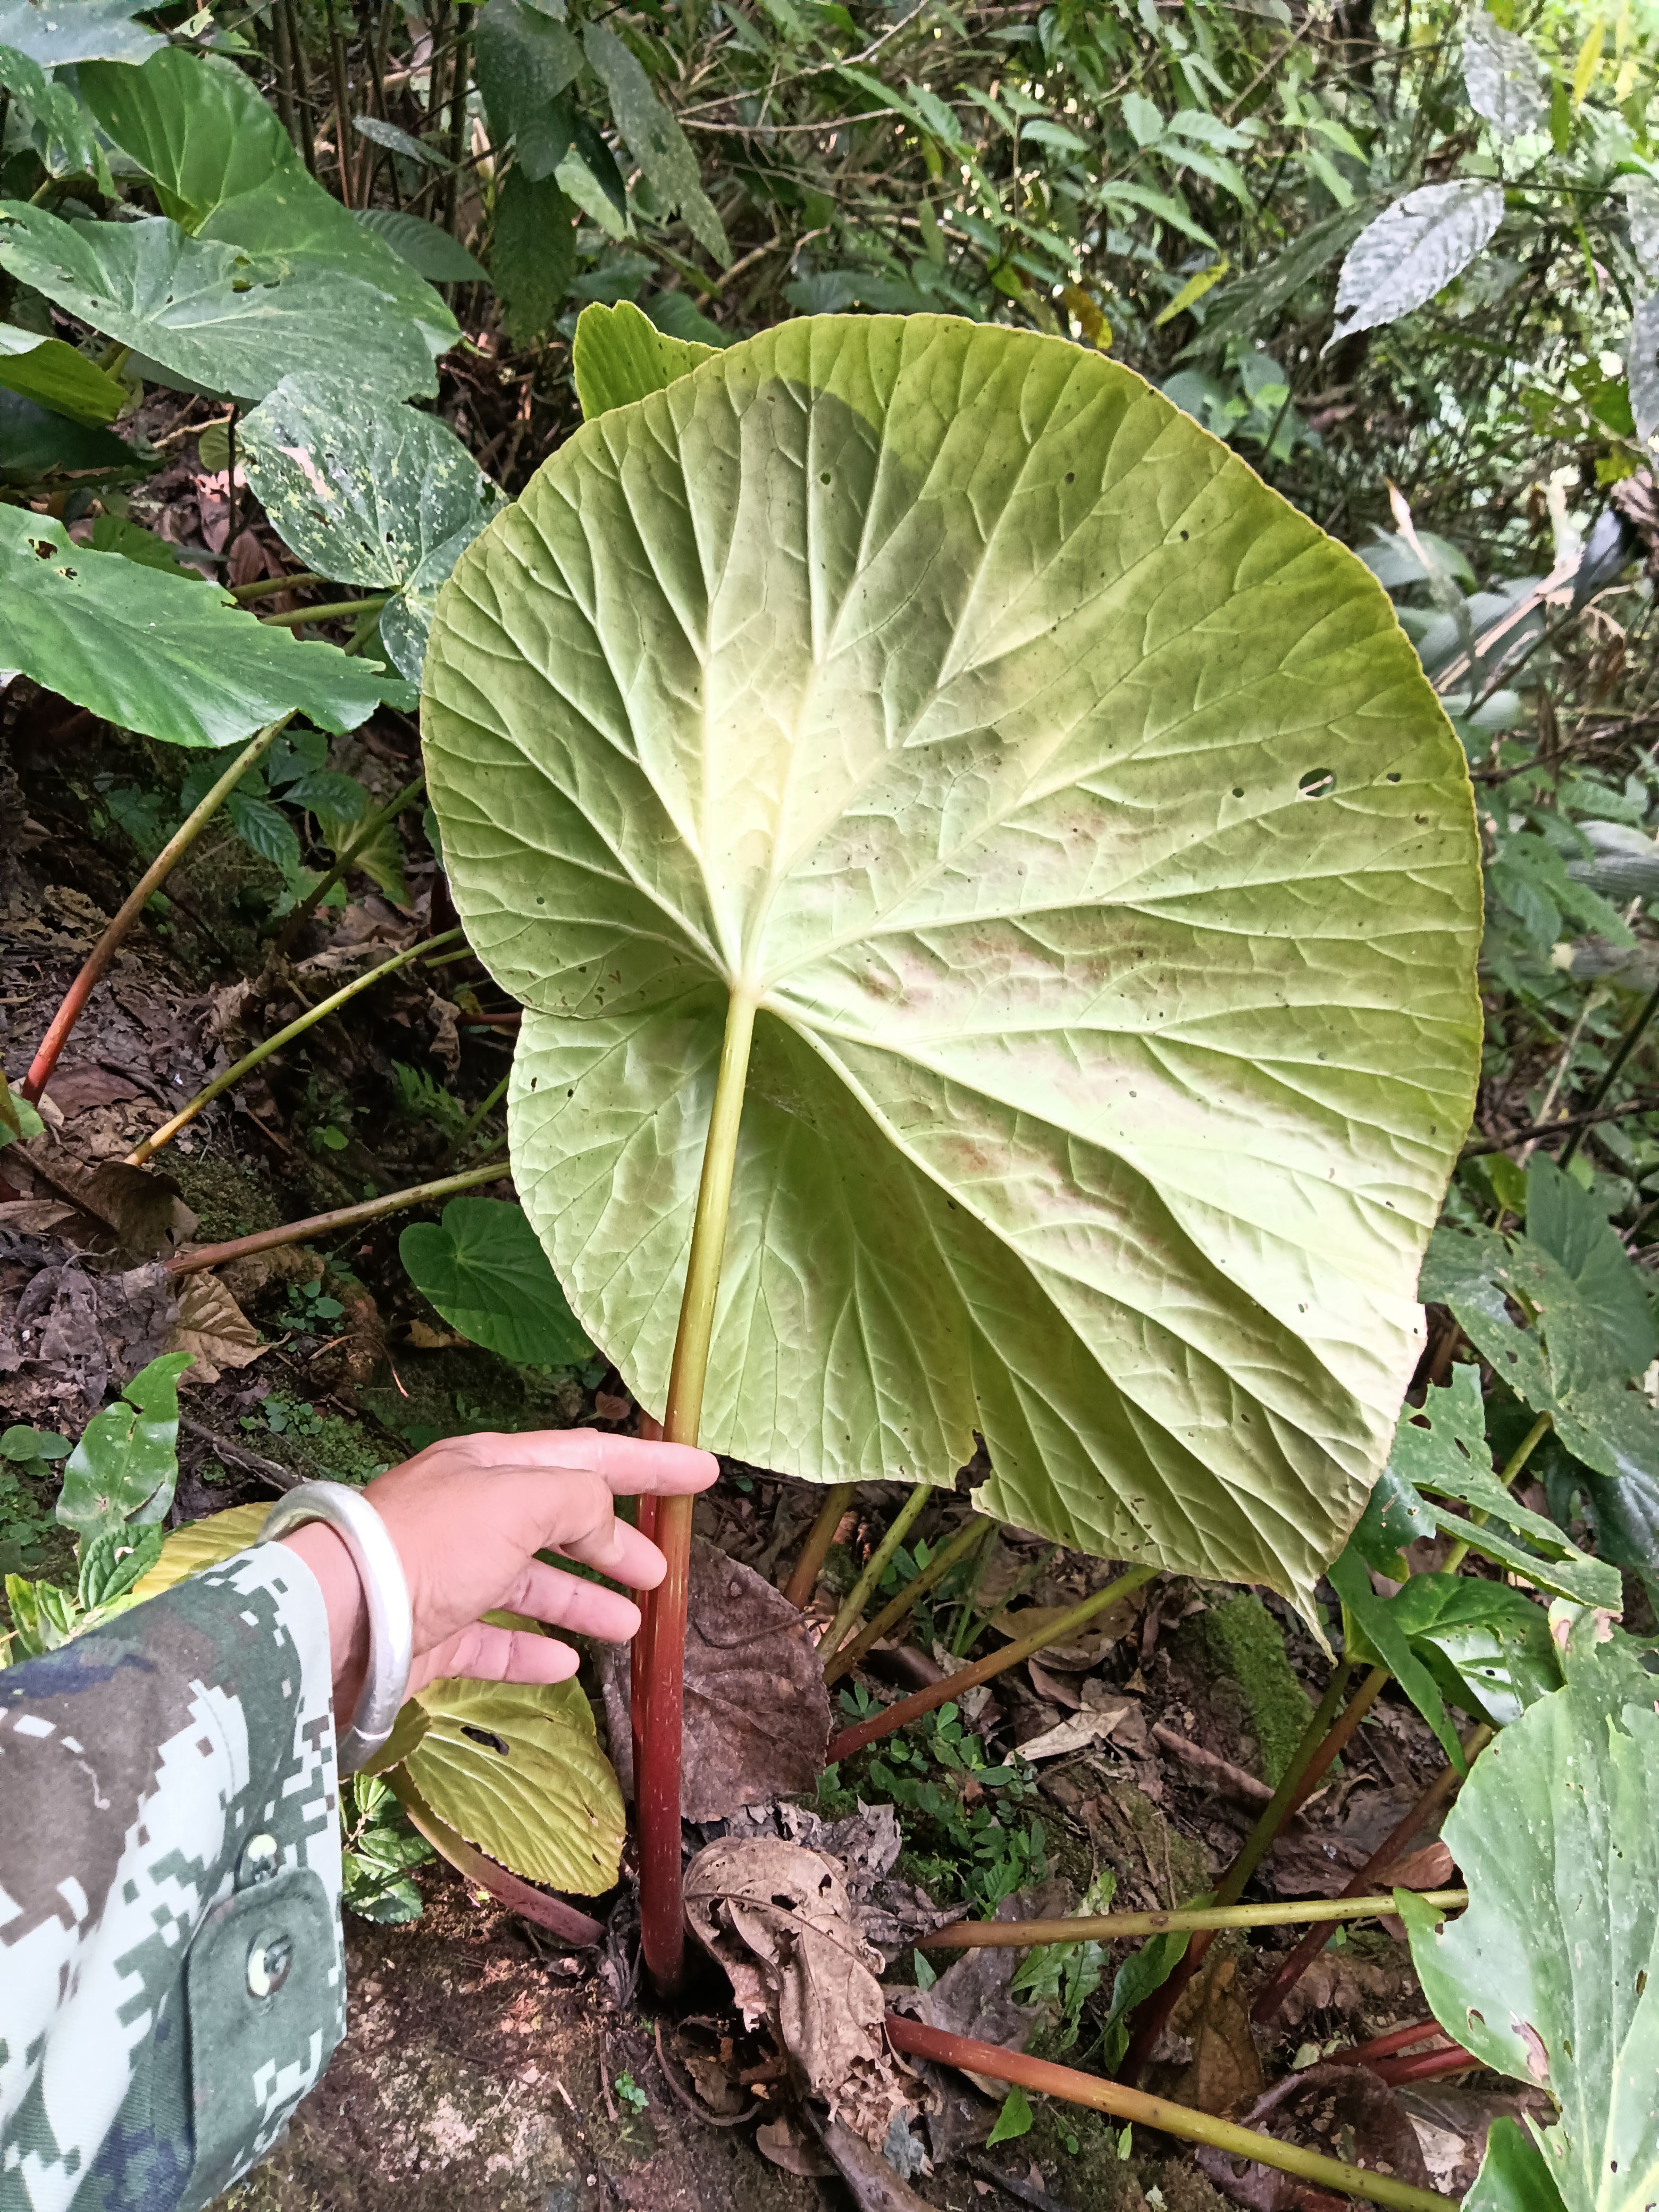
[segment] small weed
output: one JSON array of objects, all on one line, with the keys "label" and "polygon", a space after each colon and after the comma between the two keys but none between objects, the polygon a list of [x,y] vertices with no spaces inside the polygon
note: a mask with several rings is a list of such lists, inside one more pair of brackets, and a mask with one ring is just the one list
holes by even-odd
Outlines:
[{"label": "small weed", "polygon": [[263,1427],[270,1434],[315,1437],[323,1428],[323,1418],[310,1403],[289,1399],[274,1391],[263,1401],[257,1413],[241,1416],[240,1425],[246,1431]]},{"label": "small weed", "polygon": [[[979,1738],[966,1730],[956,1705],[947,1703],[905,1735],[887,1741],[868,1763],[866,1787],[893,1802],[902,1815],[909,1875],[940,1900],[964,1899],[988,1917],[1005,1898],[1047,1874],[1045,1828],[1040,1818],[1020,1820],[1004,1818],[1035,1796],[1035,1778],[1020,1762],[990,1766]],[[860,1717],[867,1694],[860,1684],[853,1693],[842,1692],[842,1708]]]},{"label": "small weed", "polygon": [[631,2115],[636,2117],[647,2110],[648,2094],[637,2084],[630,2072],[624,2071],[616,2077],[614,2086],[617,2094]]},{"label": "small weed", "polygon": [[304,1333],[320,1335],[326,1333],[325,1325],[341,1319],[344,1310],[340,1301],[325,1293],[319,1281],[291,1285],[286,1309],[278,1318],[278,1326]]},{"label": "small weed", "polygon": [[378,1776],[352,1776],[342,1791],[343,1902],[361,1917],[383,1924],[404,1924],[419,1917],[423,1908],[420,1892],[410,1876],[411,1869],[434,1857],[434,1848],[410,1827],[401,1805],[386,1783]]}]

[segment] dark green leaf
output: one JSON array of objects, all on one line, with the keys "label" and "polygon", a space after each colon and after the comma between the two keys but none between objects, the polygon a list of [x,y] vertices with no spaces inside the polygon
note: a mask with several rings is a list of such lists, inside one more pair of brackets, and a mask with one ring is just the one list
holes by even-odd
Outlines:
[{"label": "dark green leaf", "polygon": [[375,403],[343,381],[295,376],[285,380],[241,425],[240,442],[250,484],[291,550],[312,571],[368,589],[409,590],[411,605],[381,613],[381,641],[404,674],[418,682],[432,605],[460,553],[506,501],[447,423],[410,407]]},{"label": "dark green leaf", "polygon": [[76,422],[99,428],[116,421],[129,397],[124,386],[64,341],[0,324],[0,385]]},{"label": "dark green leaf", "polygon": [[24,1424],[13,1424],[0,1435],[0,1458],[15,1464],[40,1462],[49,1464],[69,1455],[72,1449],[69,1440],[55,1431],[44,1431]]},{"label": "dark green leaf", "polygon": [[9,91],[31,111],[46,146],[48,170],[58,175],[93,171],[98,167],[99,155],[90,118],[68,85],[53,82],[30,56],[0,41],[0,88]]},{"label": "dark green leaf", "polygon": [[85,1611],[106,1605],[127,1594],[161,1557],[164,1539],[163,1529],[152,1524],[135,1532],[120,1524],[105,1528],[82,1547],[77,1596],[79,1606]]},{"label": "dark green leaf", "polygon": [[637,307],[625,301],[609,307],[596,302],[585,307],[579,318],[573,348],[573,373],[585,421],[637,400],[688,374],[717,349],[672,336],[657,327]]},{"label": "dark green leaf", "polygon": [[1415,1540],[1433,1536],[1440,1523],[1414,1487],[1390,1465],[1378,1480],[1364,1513],[1350,1538],[1351,1545],[1368,1564],[1394,1579],[1403,1580],[1407,1571],[1401,1557],[1407,1546]]},{"label": "dark green leaf", "polygon": [[441,1224],[416,1224],[403,1231],[399,1255],[415,1285],[447,1322],[472,1340],[517,1364],[550,1366],[571,1365],[586,1358],[592,1347],[576,1323],[537,1237],[518,1206],[489,1199],[457,1198],[447,1205]]},{"label": "dark green leaf", "polygon": [[576,259],[576,210],[552,179],[535,185],[516,167],[507,176],[498,198],[489,271],[501,302],[507,331],[514,345],[528,346],[551,327],[566,295]]},{"label": "dark green leaf", "polygon": [[[1621,1597],[1615,1571],[1604,1563],[1589,1559],[1571,1544],[1555,1523],[1521,1505],[1492,1473],[1479,1371],[1472,1364],[1455,1365],[1446,1387],[1430,1386],[1421,1411],[1404,1408],[1389,1465],[1393,1473],[1411,1484],[1442,1528],[1455,1534],[1485,1556],[1524,1576],[1542,1589],[1580,1602],[1619,1607]],[[1544,1358],[1531,1331],[1516,1328],[1504,1316],[1502,1328],[1523,1344],[1530,1366],[1543,1370]],[[1442,1498],[1461,1502],[1485,1520],[1464,1520],[1437,1504]],[[1473,1310],[1468,1301],[1453,1307],[1460,1319]],[[1476,1344],[1486,1348],[1466,1320]],[[1495,1328],[1491,1340],[1502,1344]],[[1503,1294],[1487,1285],[1499,1302]]]},{"label": "dark green leaf", "polygon": [[1369,1656],[1386,1664],[1404,1692],[1434,1732],[1455,1768],[1462,1773],[1465,1763],[1457,1735],[1447,1714],[1440,1689],[1431,1673],[1417,1656],[1408,1638],[1386,1603],[1375,1594],[1362,1559],[1350,1547],[1329,1568],[1328,1579],[1344,1605],[1350,1632],[1347,1649],[1355,1654],[1354,1630],[1369,1648]]},{"label": "dark green leaf", "polygon": [[1659,1354],[1659,1339],[1642,1279],[1606,1216],[1586,1191],[1540,1152],[1528,1164],[1526,1238],[1548,1253],[1571,1279],[1589,1316],[1601,1325],[1601,1334],[1623,1377],[1641,1375]]},{"label": "dark green leaf", "polygon": [[125,1385],[120,1401],[93,1417],[65,1465],[57,1518],[88,1539],[120,1522],[145,1527],[162,1521],[171,1503],[177,1474],[176,1443],[178,1427],[177,1377],[191,1364],[189,1353],[173,1353],[154,1359]]},{"label": "dark green leaf", "polygon": [[441,150],[388,122],[371,115],[361,115],[353,118],[354,131],[377,144],[426,167],[447,172],[457,167]]},{"label": "dark green leaf", "polygon": [[666,204],[680,210],[696,239],[723,268],[731,263],[731,251],[720,219],[702,188],[696,157],[679,125],[659,100],[641,64],[618,34],[604,22],[589,22],[583,32],[585,55],[607,90],[617,129],[655,191]]},{"label": "dark green leaf", "polygon": [[1463,2201],[1464,2212],[1564,2212],[1563,2200],[1553,2175],[1543,2155],[1515,2119],[1504,2113],[1492,2122],[1480,2172]]},{"label": "dark green leaf", "polygon": [[295,641],[284,628],[262,625],[211,589],[73,544],[52,518],[0,507],[0,665],[14,667],[111,722],[179,744],[216,748],[243,738],[285,712],[297,710],[337,733],[355,728],[385,699],[410,708],[414,696],[402,682],[326,644]]},{"label": "dark green leaf", "polygon": [[137,523],[117,515],[103,514],[94,520],[88,543],[94,551],[118,555],[129,562],[198,584],[204,580],[199,569],[179,562],[170,544]]},{"label": "dark green leaf", "polygon": [[148,474],[151,466],[133,447],[107,431],[77,423],[7,389],[0,388],[0,481],[32,489],[134,481]]},{"label": "dark green leaf", "polygon": [[1433,1672],[1443,1692],[1498,1726],[1507,1725],[1539,1698],[1560,1686],[1561,1673],[1546,1611],[1519,1591],[1502,1584],[1465,1576],[1425,1573],[1411,1577],[1385,1607],[1419,1659]]},{"label": "dark green leaf", "polygon": [[489,272],[455,238],[435,224],[405,211],[380,209],[354,210],[355,220],[379,236],[422,277],[430,283],[489,282]]},{"label": "dark green leaf", "polygon": [[532,183],[550,177],[573,141],[573,116],[568,105],[559,100],[584,64],[581,46],[565,26],[520,0],[490,0],[478,15],[475,33],[477,77],[494,144],[515,141],[518,162]]},{"label": "dark green leaf", "polygon": [[289,820],[270,800],[236,788],[226,801],[226,813],[233,828],[252,850],[287,874],[300,867],[301,850],[297,834]]}]

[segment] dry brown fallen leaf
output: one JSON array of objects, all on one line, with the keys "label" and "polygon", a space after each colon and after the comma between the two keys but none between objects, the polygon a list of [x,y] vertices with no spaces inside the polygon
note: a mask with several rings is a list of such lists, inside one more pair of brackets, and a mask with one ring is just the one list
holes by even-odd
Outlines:
[{"label": "dry brown fallen leaf", "polygon": [[[1416,2134],[1397,2094],[1361,2066],[1316,2066],[1281,2079],[1240,2116],[1244,2125],[1389,2175],[1411,2187],[1427,2190],[1430,2179]],[[1255,2161],[1236,2161],[1224,2153],[1200,2146],[1194,2154],[1201,2170],[1225,2192],[1255,2212],[1284,2212],[1299,2202],[1291,2177]]]},{"label": "dry brown fallen leaf", "polygon": [[737,2003],[750,2027],[765,2021],[806,2088],[878,2150],[884,2143],[896,2115],[908,2118],[919,2110],[917,2085],[888,2051],[883,2024],[885,2002],[876,1976],[884,1962],[859,1934],[841,1871],[828,1857],[780,1840],[725,1838],[704,1847],[686,1870],[684,1891],[687,1924],[727,1973]]},{"label": "dry brown fallen leaf", "polygon": [[193,1364],[181,1380],[192,1385],[212,1385],[225,1370],[244,1368],[269,1349],[226,1286],[206,1270],[185,1276],[179,1285],[179,1309],[166,1342],[167,1352],[190,1353]]},{"label": "dry brown fallen leaf", "polygon": [[[685,1649],[682,1808],[684,1818],[700,1822],[729,1819],[747,1807],[815,1791],[832,1724],[828,1693],[804,1616],[761,1576],[700,1538],[693,1540]],[[616,1647],[602,1647],[598,1658],[614,1763],[625,1795],[633,1796],[628,1654]]]}]

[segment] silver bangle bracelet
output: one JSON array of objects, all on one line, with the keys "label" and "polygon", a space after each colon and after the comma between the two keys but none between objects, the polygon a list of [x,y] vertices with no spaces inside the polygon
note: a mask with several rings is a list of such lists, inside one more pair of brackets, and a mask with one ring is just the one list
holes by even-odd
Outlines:
[{"label": "silver bangle bracelet", "polygon": [[337,1766],[342,1775],[356,1771],[381,1748],[390,1735],[404,1698],[412,1663],[412,1613],[406,1580],[396,1547],[380,1515],[360,1492],[341,1483],[320,1480],[304,1483],[288,1493],[273,1509],[261,1527],[259,1541],[275,1540],[313,1521],[331,1527],[346,1545],[356,1570],[368,1607],[370,1635],[369,1659],[365,1681],[349,1725],[337,1731]]}]

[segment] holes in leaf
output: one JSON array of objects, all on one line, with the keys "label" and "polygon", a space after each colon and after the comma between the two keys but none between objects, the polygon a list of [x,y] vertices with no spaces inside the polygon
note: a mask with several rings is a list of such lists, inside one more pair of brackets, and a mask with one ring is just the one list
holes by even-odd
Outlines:
[{"label": "holes in leaf", "polygon": [[1389,771],[1385,777],[1385,781],[1391,785],[1398,785],[1401,780],[1401,773],[1397,771]]},{"label": "holes in leaf", "polygon": [[463,1724],[462,1732],[469,1740],[505,1758],[508,1756],[509,1747],[505,1739],[491,1731],[470,1724]]},{"label": "holes in leaf", "polygon": [[1235,799],[1242,799],[1244,796],[1244,788],[1241,787],[1234,787],[1232,790],[1232,795]]},{"label": "holes in leaf", "polygon": [[820,483],[825,485],[829,485],[832,480],[831,471],[826,470],[821,473]]},{"label": "holes in leaf", "polygon": [[1315,769],[1305,771],[1298,780],[1298,793],[1304,798],[1317,799],[1328,796],[1335,788],[1335,773],[1328,769]]}]

